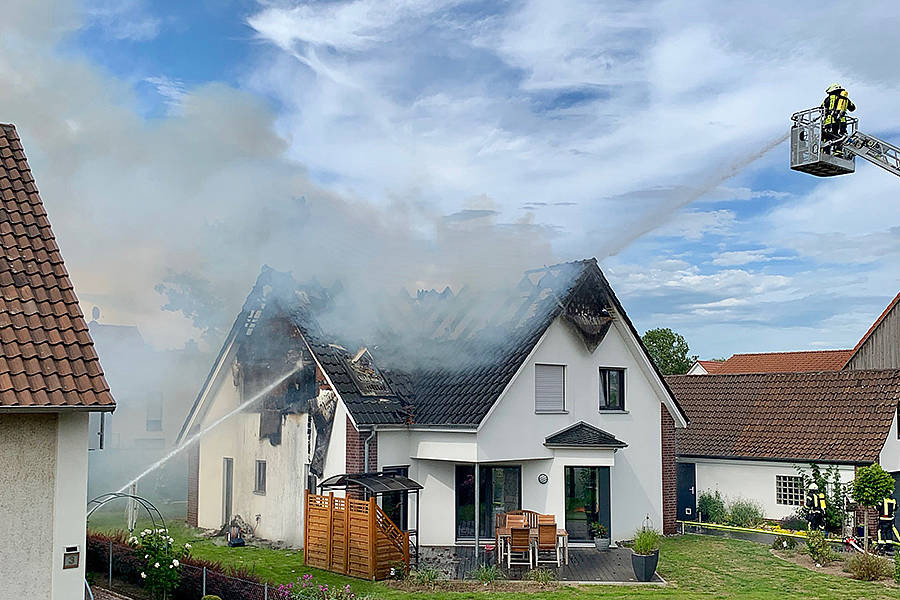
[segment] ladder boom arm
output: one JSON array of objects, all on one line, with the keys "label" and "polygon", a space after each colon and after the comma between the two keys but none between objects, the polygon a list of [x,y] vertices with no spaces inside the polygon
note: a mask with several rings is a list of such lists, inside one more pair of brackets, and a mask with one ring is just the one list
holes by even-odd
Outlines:
[{"label": "ladder boom arm", "polygon": [[843,149],[870,162],[895,175],[900,177],[900,148],[857,130],[843,143]]}]

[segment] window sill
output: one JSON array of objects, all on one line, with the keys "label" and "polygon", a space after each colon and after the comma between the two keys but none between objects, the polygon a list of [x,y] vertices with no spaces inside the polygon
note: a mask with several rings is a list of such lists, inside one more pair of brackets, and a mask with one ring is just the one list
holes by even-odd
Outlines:
[{"label": "window sill", "polygon": [[535,414],[541,415],[552,414],[569,414],[569,410],[564,410],[546,411],[548,410],[538,411],[536,409]]},{"label": "window sill", "polygon": [[255,490],[253,492],[254,495],[261,496],[265,496],[267,492],[263,491],[259,491]]},{"label": "window sill", "polygon": [[630,411],[623,409],[600,409],[599,412],[601,414],[628,414],[631,412]]}]

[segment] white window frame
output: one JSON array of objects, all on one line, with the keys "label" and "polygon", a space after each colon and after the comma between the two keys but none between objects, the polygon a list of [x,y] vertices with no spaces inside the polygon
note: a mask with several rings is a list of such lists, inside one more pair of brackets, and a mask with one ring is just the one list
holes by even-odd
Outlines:
[{"label": "white window frame", "polygon": [[[547,363],[536,363],[534,367],[534,402],[536,414],[560,414],[567,413],[566,404],[566,387],[567,369],[565,364]],[[559,408],[547,409],[542,409],[538,408],[538,391],[537,387],[538,381],[538,371],[540,367],[547,367],[560,368],[562,372],[561,406]]]},{"label": "white window frame", "polygon": [[[776,504],[784,506],[804,506],[805,494],[803,479],[800,475],[775,475],[775,496]],[[786,490],[784,486],[789,486]]]}]

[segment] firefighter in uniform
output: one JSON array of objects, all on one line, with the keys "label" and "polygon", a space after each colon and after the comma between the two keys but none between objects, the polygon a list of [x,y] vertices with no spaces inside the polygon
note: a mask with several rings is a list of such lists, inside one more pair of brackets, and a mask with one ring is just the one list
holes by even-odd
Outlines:
[{"label": "firefighter in uniform", "polygon": [[889,496],[882,500],[880,508],[879,523],[877,538],[877,545],[886,550],[892,545],[900,546],[900,536],[895,525],[895,517],[897,502],[893,497]]},{"label": "firefighter in uniform", "polygon": [[810,530],[824,529],[825,521],[826,499],[824,493],[819,491],[817,483],[813,482],[808,489],[805,500],[805,505],[809,510],[807,517]]},{"label": "firefighter in uniform", "polygon": [[[833,83],[826,90],[827,95],[822,104],[824,111],[824,119],[822,133],[825,142],[837,139],[846,134],[847,130],[847,111],[854,111],[856,107],[849,98],[848,93],[839,83]],[[831,146],[834,156],[843,156],[839,145]]]}]

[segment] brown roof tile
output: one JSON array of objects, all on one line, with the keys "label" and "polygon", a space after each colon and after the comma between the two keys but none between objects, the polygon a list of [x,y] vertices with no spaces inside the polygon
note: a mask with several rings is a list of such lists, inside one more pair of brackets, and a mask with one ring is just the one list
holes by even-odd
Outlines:
[{"label": "brown roof tile", "polygon": [[[758,373],[835,371],[842,369],[854,351],[847,349],[834,350],[784,352],[754,353],[734,354],[728,360],[717,362],[711,361],[700,361],[709,373],[724,374]],[[712,362],[711,368],[707,365]]]},{"label": "brown roof tile", "polygon": [[13,126],[0,124],[0,245],[3,249],[0,265],[0,397],[0,410],[9,407],[87,407],[99,410],[110,410],[115,407],[70,281],[26,159],[17,132]]},{"label": "brown roof tile", "polygon": [[890,430],[900,399],[900,370],[848,371],[747,374],[692,376],[670,376],[665,379],[690,419],[688,428],[677,430],[677,450],[680,455],[766,459],[803,462],[809,461],[867,463],[877,459]]}]

